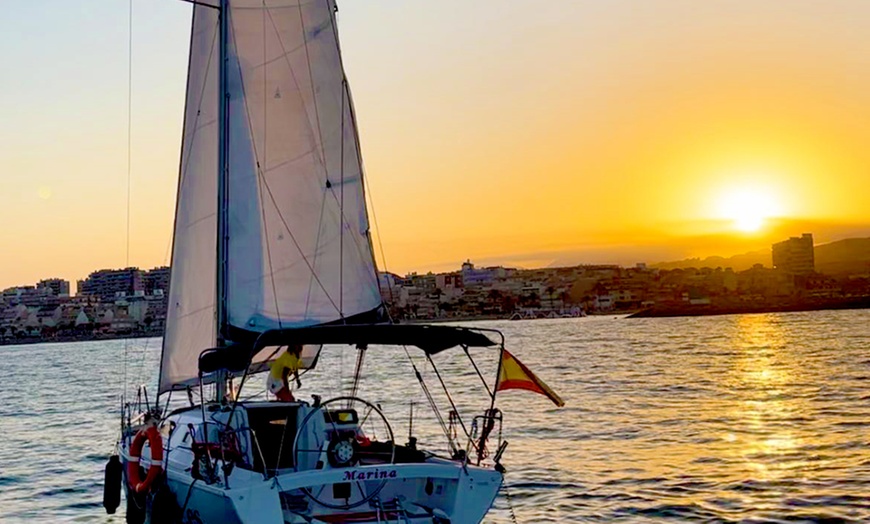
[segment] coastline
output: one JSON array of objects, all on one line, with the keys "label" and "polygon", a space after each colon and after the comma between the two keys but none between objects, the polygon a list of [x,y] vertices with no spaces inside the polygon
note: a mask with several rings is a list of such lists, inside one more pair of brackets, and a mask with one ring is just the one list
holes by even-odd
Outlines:
[{"label": "coastline", "polygon": [[509,320],[509,317],[501,315],[473,315],[469,316],[447,317],[430,318],[430,319],[423,318],[411,319],[404,319],[396,320],[395,323],[402,324],[425,324],[448,323],[456,323],[477,321],[498,320]]},{"label": "coastline", "polygon": [[[860,309],[870,309],[870,296],[837,299],[814,299],[782,303],[760,302],[756,303],[706,304],[668,303],[637,311],[619,310],[593,313],[588,316],[610,316],[617,315],[626,318],[658,318],[712,316],[736,314],[751,314]],[[96,334],[58,335],[47,337],[0,338],[0,347],[6,346],[130,339],[157,338],[164,336],[163,330],[149,330],[123,334]],[[457,323],[499,320],[512,320],[512,315],[472,315],[466,316],[432,318],[402,319],[396,320],[396,324],[424,324]],[[516,320],[553,320],[554,317],[526,318]],[[583,318],[581,317],[556,317],[560,318]]]},{"label": "coastline", "polygon": [[697,305],[682,303],[662,304],[630,314],[627,318],[653,318],[741,314],[797,312],[854,309],[865,309],[870,308],[870,296],[836,299],[809,299],[787,302],[770,303],[772,302],[708,304]]},{"label": "coastline", "polygon": [[0,338],[0,347],[5,346],[60,343],[98,341],[109,340],[131,339],[154,338],[158,338],[163,336],[163,330],[151,330],[149,331],[140,331],[124,334],[105,334],[69,335],[45,337]]}]

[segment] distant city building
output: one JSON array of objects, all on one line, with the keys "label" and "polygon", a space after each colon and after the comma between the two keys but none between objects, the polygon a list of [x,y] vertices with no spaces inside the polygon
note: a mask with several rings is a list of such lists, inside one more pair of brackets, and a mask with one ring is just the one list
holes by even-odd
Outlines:
[{"label": "distant city building", "polygon": [[103,302],[112,302],[118,297],[129,296],[144,293],[143,272],[137,268],[132,267],[118,270],[102,270],[91,273],[86,279],[78,282],[78,294],[96,296]]},{"label": "distant city building", "polygon": [[22,296],[31,293],[35,292],[35,287],[31,286],[17,286],[15,287],[8,288],[2,291],[2,296],[4,300],[9,303],[13,303],[17,304]]},{"label": "distant city building", "polygon": [[429,273],[423,275],[419,275],[415,273],[410,273],[405,280],[409,285],[423,290],[434,290],[437,286],[435,274]]},{"label": "distant city building", "polygon": [[436,286],[442,290],[452,288],[462,288],[463,286],[462,274],[458,272],[454,272],[452,273],[445,273],[436,275]]},{"label": "distant city building", "polygon": [[170,277],[170,268],[165,266],[164,267],[160,267],[144,272],[143,277],[143,283],[145,294],[150,295],[159,294],[158,291],[161,291],[168,296]]},{"label": "distant city building", "polygon": [[391,303],[395,301],[398,296],[399,290],[402,286],[403,280],[400,276],[389,272],[378,272],[378,277],[379,287],[382,298],[386,301]]},{"label": "distant city building", "polygon": [[70,296],[70,282],[66,280],[56,278],[40,280],[35,287],[38,289],[50,290],[51,294],[58,296]]},{"label": "distant city building", "polygon": [[[706,266],[668,269],[650,268],[642,263],[626,268],[615,265],[584,265],[527,269],[496,267],[477,268],[469,259],[457,270],[443,273],[409,274],[403,277],[386,271],[378,274],[382,297],[395,319],[517,318],[521,319],[571,317],[586,313],[631,312],[646,308],[658,308],[658,314],[693,314],[717,311],[755,311],[769,307],[818,305],[819,301],[870,300],[869,262],[866,253],[851,266],[857,269],[846,277],[826,275],[827,267],[822,264],[816,274],[813,235],[806,234],[772,245],[774,269],[758,264],[746,270]],[[0,345],[38,338],[59,340],[120,335],[159,335],[165,326],[170,270],[164,266],[145,271],[134,268],[96,271],[79,283],[79,294],[69,297],[69,282],[50,278],[37,283],[0,290]],[[867,253],[849,244],[849,250]]]},{"label": "distant city building", "polygon": [[814,247],[812,234],[806,233],[799,237],[792,237],[787,240],[772,245],[772,260],[774,268],[781,270],[787,274],[796,275],[806,275],[814,272]]},{"label": "distant city building", "polygon": [[462,264],[460,274],[463,287],[486,286],[491,285],[494,281],[501,278],[505,278],[510,270],[503,267],[495,267],[477,268],[468,260]]},{"label": "distant city building", "polygon": [[48,302],[57,302],[58,299],[49,288],[30,285],[31,286],[18,286],[4,290],[0,296],[3,302],[9,304],[23,304],[27,306],[34,306],[46,304]]}]

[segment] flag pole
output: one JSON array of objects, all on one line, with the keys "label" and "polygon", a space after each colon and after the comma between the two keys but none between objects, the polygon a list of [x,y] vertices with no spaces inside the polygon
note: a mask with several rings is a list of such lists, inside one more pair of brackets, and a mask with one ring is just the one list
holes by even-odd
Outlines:
[{"label": "flag pole", "polygon": [[482,382],[487,392],[491,397],[493,393],[490,388],[476,363],[470,354],[468,346],[462,345],[464,351],[475,370]]},{"label": "flag pole", "polygon": [[498,386],[502,368],[503,359],[504,351],[505,351],[504,344],[504,340],[501,341],[500,347],[499,358],[494,386],[491,395],[491,399],[490,414],[495,407],[496,397],[498,389]]}]

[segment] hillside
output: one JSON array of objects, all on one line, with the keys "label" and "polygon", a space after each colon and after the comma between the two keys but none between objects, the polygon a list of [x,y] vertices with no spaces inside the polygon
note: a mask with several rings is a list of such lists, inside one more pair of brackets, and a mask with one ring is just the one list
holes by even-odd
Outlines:
[{"label": "hillside", "polygon": [[[851,238],[815,246],[815,258],[816,272],[833,275],[870,273],[870,238]],[[651,264],[650,267],[662,269],[672,269],[729,267],[736,271],[740,271],[751,268],[755,264],[761,264],[767,267],[772,266],[770,250],[759,250],[729,257],[712,256],[704,258],[693,258],[675,261]]]},{"label": "hillside", "polygon": [[870,238],[852,238],[815,246],[815,261],[816,271],[821,273],[834,275],[841,274],[863,274],[870,273]]},{"label": "hillside", "polygon": [[731,257],[711,256],[703,259],[699,258],[691,258],[678,261],[664,262],[651,264],[650,267],[669,270],[674,269],[699,268],[709,267],[710,268],[731,268],[735,271],[740,271],[751,268],[754,264],[761,264],[767,267],[771,267],[771,254],[770,250],[761,250],[732,256]]}]

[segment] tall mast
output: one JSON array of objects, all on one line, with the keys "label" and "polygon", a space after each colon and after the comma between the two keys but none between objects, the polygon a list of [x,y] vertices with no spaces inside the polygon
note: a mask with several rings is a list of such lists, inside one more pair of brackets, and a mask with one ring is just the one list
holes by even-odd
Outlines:
[{"label": "tall mast", "polygon": [[[219,57],[219,108],[217,204],[216,303],[216,345],[223,348],[227,342],[227,287],[228,221],[228,157],[229,135],[228,124],[229,112],[228,108],[229,98],[227,81],[229,33],[229,0],[220,0]],[[216,401],[224,400],[226,388],[226,377],[220,370],[216,379]]]},{"label": "tall mast", "polygon": [[217,344],[220,348],[226,344],[227,309],[227,274],[226,270],[228,246],[228,197],[227,193],[228,179],[228,97],[227,80],[228,58],[228,33],[229,17],[228,0],[220,0],[219,57],[219,104],[218,149],[217,212],[216,301],[217,329],[216,338]]}]

